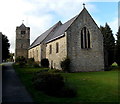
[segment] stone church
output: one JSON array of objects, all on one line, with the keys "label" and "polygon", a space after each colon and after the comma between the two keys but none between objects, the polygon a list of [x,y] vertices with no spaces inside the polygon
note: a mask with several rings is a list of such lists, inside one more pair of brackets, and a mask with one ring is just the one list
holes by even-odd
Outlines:
[{"label": "stone church", "polygon": [[[70,65],[70,69],[72,72],[85,71],[100,71],[104,69],[104,60],[103,41],[103,36],[99,28],[89,13],[85,7],[84,7],[82,11],[77,15],[63,24],[62,24],[61,20],[46,31],[36,38],[36,40],[32,43],[28,49],[28,58],[34,58],[36,62],[37,61],[39,62],[42,60],[40,59],[46,58],[49,60],[50,66],[51,67],[61,70],[60,63],[63,60],[67,57],[69,58],[71,62]],[[28,43],[29,39],[25,41]],[[30,37],[26,34],[27,36],[25,37]],[[26,31],[30,29],[26,28],[27,29]]]}]

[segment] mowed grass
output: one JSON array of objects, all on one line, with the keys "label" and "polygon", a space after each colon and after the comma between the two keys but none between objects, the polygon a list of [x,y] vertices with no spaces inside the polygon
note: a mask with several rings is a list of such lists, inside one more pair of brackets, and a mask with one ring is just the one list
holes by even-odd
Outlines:
[{"label": "mowed grass", "polygon": [[35,89],[32,84],[32,80],[34,73],[35,72],[41,70],[40,68],[21,68],[15,67],[16,71],[19,75],[21,80],[26,87],[27,89],[31,94],[31,97],[32,95],[34,101],[38,103],[58,103],[62,104],[67,103],[74,104],[78,104],[81,102],[118,102],[118,96],[120,92],[118,92],[118,71],[116,70],[111,71],[95,72],[88,72],[70,73],[61,73],[64,77],[66,81],[66,84],[73,88],[77,91],[77,96],[73,98],[60,98],[49,96]]}]

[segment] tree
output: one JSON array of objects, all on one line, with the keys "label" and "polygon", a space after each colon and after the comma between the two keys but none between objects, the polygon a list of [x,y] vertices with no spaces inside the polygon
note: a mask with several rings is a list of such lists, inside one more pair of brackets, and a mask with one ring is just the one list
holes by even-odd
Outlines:
[{"label": "tree", "polygon": [[61,68],[64,70],[62,71],[69,72],[70,72],[70,59],[68,57],[66,58],[62,61],[60,62]]},{"label": "tree", "polygon": [[16,62],[20,67],[24,67],[26,63],[26,58],[23,56],[19,56],[16,58]]},{"label": "tree", "polygon": [[120,66],[120,25],[117,33],[117,35],[116,48],[116,56],[115,54],[116,58],[116,61],[119,66]]},{"label": "tree", "polygon": [[103,37],[104,41],[103,39],[104,45],[104,51],[105,63],[105,67],[111,66],[110,65],[115,61],[114,58],[115,55],[114,54],[115,44],[115,40],[111,29],[109,25],[108,25],[106,22],[105,27],[102,27],[101,25],[100,29],[103,35]]},{"label": "tree", "polygon": [[10,44],[8,39],[7,36],[6,36],[2,34],[2,61],[5,60],[10,57],[9,54],[9,52]]},{"label": "tree", "polygon": [[8,61],[13,62],[14,61],[13,56],[14,58],[14,53],[10,53],[9,56],[9,57]]}]

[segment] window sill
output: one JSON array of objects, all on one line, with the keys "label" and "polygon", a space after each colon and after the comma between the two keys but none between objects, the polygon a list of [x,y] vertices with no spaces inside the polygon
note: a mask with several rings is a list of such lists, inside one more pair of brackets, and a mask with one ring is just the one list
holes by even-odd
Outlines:
[{"label": "window sill", "polygon": [[93,48],[80,48],[83,50],[91,50]]}]

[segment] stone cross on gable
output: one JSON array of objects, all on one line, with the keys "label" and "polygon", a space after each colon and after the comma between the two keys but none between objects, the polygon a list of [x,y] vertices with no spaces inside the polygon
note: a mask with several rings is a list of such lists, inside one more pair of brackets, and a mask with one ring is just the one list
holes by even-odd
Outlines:
[{"label": "stone cross on gable", "polygon": [[83,3],[83,8],[85,8],[85,3]]},{"label": "stone cross on gable", "polygon": [[22,25],[24,22],[24,20],[22,20]]}]

